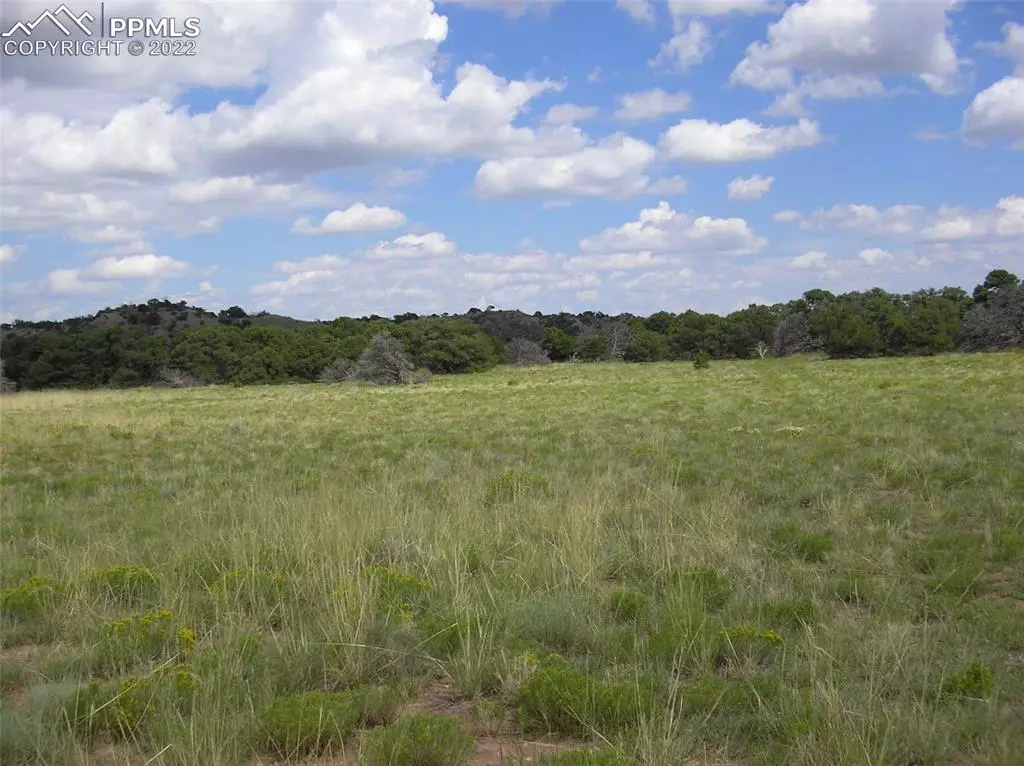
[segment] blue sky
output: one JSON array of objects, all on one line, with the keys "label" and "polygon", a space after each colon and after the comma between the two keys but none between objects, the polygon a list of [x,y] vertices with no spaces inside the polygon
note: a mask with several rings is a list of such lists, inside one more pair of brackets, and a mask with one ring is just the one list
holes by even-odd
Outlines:
[{"label": "blue sky", "polygon": [[[527,310],[730,311],[749,304],[789,300],[809,288],[906,290],[951,284],[972,287],[992,268],[1024,269],[1024,4],[941,0],[698,0],[534,3],[517,0],[244,3],[107,1],[106,15],[199,18],[202,30],[193,57],[29,56],[5,49],[3,67],[0,269],[3,320],[56,318],[152,297],[168,297],[216,309],[236,304],[304,317],[458,311],[489,305]],[[3,30],[52,6],[16,1],[2,10]]]}]

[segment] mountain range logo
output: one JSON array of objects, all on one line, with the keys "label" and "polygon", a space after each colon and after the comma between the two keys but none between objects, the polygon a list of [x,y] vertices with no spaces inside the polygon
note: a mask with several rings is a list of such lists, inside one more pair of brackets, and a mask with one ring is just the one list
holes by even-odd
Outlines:
[{"label": "mountain range logo", "polygon": [[2,33],[2,38],[13,37],[17,31],[26,37],[31,37],[36,27],[45,21],[48,21],[58,28],[66,36],[70,36],[73,31],[69,28],[72,24],[91,37],[92,32],[85,22],[95,22],[95,18],[90,12],[86,11],[77,16],[64,4],[52,11],[48,9],[43,11],[33,22],[27,22],[19,21],[12,25],[10,29]]}]

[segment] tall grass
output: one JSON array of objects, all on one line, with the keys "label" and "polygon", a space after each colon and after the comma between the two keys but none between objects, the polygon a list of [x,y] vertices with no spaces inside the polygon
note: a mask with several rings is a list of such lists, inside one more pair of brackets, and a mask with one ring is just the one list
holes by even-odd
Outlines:
[{"label": "tall grass", "polygon": [[[272,756],[265,746],[273,700],[305,692],[384,687],[410,708],[438,685],[449,692],[442,710],[479,734],[469,710],[490,709],[506,738],[588,741],[650,766],[727,758],[749,764],[1017,764],[1024,742],[1024,356],[1005,354],[840,362],[797,359],[712,364],[710,371],[681,364],[552,366],[447,378],[409,389],[320,386],[20,394],[1,400],[3,462],[0,585],[4,591],[0,685],[0,763],[138,762],[236,764]],[[578,720],[564,731],[531,717],[523,687],[563,661],[581,679]],[[992,670],[991,690],[963,678],[970,666]],[[355,732],[333,748],[354,763],[361,741]],[[635,704],[648,690],[657,702],[653,710]]]}]

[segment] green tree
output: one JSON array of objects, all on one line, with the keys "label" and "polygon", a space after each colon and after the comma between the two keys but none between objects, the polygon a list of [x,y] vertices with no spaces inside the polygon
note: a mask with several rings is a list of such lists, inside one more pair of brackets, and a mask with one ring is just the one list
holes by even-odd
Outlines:
[{"label": "green tree", "polygon": [[557,327],[546,327],[544,338],[540,345],[548,354],[552,361],[558,362],[565,361],[571,357],[575,349],[575,341],[572,336]]},{"label": "green tree", "polygon": [[1020,279],[1014,274],[1004,269],[994,269],[987,274],[982,284],[976,286],[973,293],[973,298],[976,303],[985,303],[991,295],[1014,288],[1020,284]]}]

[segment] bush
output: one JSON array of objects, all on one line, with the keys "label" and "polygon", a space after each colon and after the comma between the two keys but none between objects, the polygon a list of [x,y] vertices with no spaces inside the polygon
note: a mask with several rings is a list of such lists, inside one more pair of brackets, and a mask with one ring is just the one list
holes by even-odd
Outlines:
[{"label": "bush", "polygon": [[523,723],[529,728],[570,736],[588,737],[596,730],[605,735],[636,729],[645,717],[650,716],[656,708],[656,701],[651,690],[646,685],[634,683],[624,684],[598,682],[589,675],[570,667],[560,664],[539,668],[520,689],[516,700]]},{"label": "bush", "polygon": [[974,663],[959,673],[945,677],[941,685],[941,692],[945,695],[959,698],[980,699],[989,697],[993,694],[994,680],[993,670],[983,663]]},{"label": "bush", "polygon": [[100,598],[129,606],[154,597],[159,583],[159,577],[146,567],[129,565],[94,569],[89,578],[90,584]]},{"label": "bush", "polygon": [[457,766],[466,762],[475,752],[476,746],[473,737],[453,719],[445,716],[428,714],[409,717],[389,726],[375,728],[365,732],[360,741],[360,763],[366,766]]},{"label": "bush", "polygon": [[391,722],[398,711],[399,695],[394,690],[384,687],[359,687],[336,693],[314,691],[276,698],[264,712],[261,730],[261,749],[285,758],[325,752],[341,744],[343,740],[359,726],[373,726]]},{"label": "bush", "polygon": [[701,349],[696,356],[693,365],[695,369],[708,369],[710,366],[710,355],[705,351]]},{"label": "bush", "polygon": [[24,621],[44,616],[57,606],[65,596],[66,586],[47,576],[33,576],[19,585],[0,592],[0,613],[20,621]]},{"label": "bush", "polygon": [[369,346],[362,353],[356,366],[356,377],[360,380],[381,385],[398,385],[411,383],[415,366],[407,358],[402,343],[389,333],[382,332],[374,335]]},{"label": "bush", "polygon": [[517,338],[509,342],[505,350],[505,360],[508,365],[527,366],[546,365],[551,363],[551,359],[548,354],[538,343],[522,338]]},{"label": "bush", "polygon": [[317,377],[317,381],[323,383],[328,384],[344,382],[354,380],[356,376],[356,363],[349,359],[345,358],[339,358],[323,369]]}]

